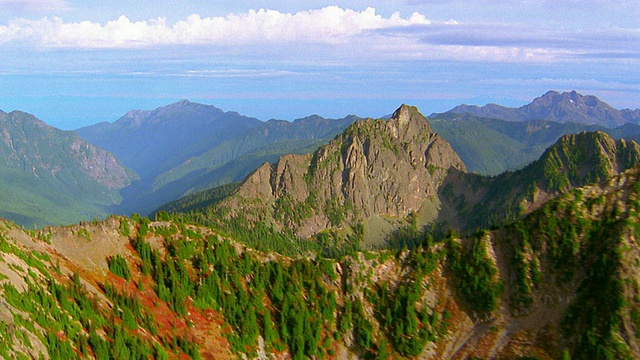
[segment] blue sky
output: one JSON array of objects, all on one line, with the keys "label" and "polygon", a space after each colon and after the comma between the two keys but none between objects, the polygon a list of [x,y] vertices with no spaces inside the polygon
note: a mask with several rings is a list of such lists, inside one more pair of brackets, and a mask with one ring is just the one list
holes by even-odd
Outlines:
[{"label": "blue sky", "polygon": [[424,114],[445,111],[461,103],[483,105],[490,102],[520,107],[549,90],[574,91],[597,96],[617,108],[640,108],[640,1],[570,0],[460,1],[456,0],[356,1],[146,1],[0,0],[0,110],[24,110],[57,127],[72,129],[102,121],[114,121],[131,109],[151,109],[183,99],[210,104],[264,120],[275,118],[290,120],[313,114],[336,118],[351,114],[376,117],[390,113],[402,103],[416,105]]}]

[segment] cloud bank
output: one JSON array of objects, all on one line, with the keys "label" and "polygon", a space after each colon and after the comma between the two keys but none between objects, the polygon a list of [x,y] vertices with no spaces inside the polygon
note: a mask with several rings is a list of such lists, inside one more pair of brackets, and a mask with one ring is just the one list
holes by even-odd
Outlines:
[{"label": "cloud bank", "polygon": [[331,6],[316,10],[303,11],[293,14],[270,10],[252,10],[242,14],[231,14],[225,17],[205,17],[195,14],[173,24],[168,24],[165,18],[160,18],[143,21],[133,21],[124,15],[115,20],[103,24],[87,21],[68,23],[57,17],[37,20],[16,19],[4,26],[0,26],[0,43],[28,43],[47,48],[133,48],[168,45],[233,45],[272,42],[335,43],[345,42],[347,38],[373,30],[421,25],[427,25],[431,22],[422,14],[416,13],[404,18],[396,13],[387,18],[377,14],[375,9],[368,8],[360,12],[335,6]]},{"label": "cloud bank", "polygon": [[[7,48],[30,49],[144,49],[174,46],[208,47],[227,50],[240,57],[258,54],[276,57],[290,57],[292,53],[318,61],[318,54],[325,55],[329,53],[335,58],[385,60],[389,57],[399,60],[419,60],[485,62],[534,62],[545,63],[557,61],[575,62],[578,58],[587,61],[618,61],[637,62],[640,58],[639,43],[640,29],[612,27],[569,30],[561,25],[547,27],[509,23],[465,23],[453,19],[443,22],[433,22],[420,12],[404,16],[397,12],[389,16],[381,16],[373,7],[358,11],[337,6],[329,6],[319,9],[292,13],[261,9],[215,17],[203,17],[195,13],[182,20],[170,23],[166,18],[135,20],[123,15],[116,19],[102,23],[91,21],[67,22],[58,17],[35,20],[19,18],[0,26],[0,44]],[[62,0],[0,0],[0,4],[19,3],[25,6],[65,4]]]}]

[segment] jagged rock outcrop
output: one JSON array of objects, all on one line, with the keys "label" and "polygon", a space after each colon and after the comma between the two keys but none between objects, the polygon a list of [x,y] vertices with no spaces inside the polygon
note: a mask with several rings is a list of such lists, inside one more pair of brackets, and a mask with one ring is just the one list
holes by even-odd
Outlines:
[{"label": "jagged rock outcrop", "polygon": [[590,133],[586,132],[566,135],[561,138],[543,154],[539,162],[542,166],[545,177],[552,181],[551,177],[558,178],[559,183],[549,182],[549,187],[560,190],[564,187],[575,187],[604,180],[625,170],[640,162],[640,146],[635,142],[622,139],[617,141],[610,136],[600,131]]},{"label": "jagged rock outcrop", "polygon": [[122,189],[138,178],[138,177],[133,171],[122,166],[114,156],[105,150],[95,147],[80,138],[76,136],[71,144],[69,148],[69,153],[81,166],[83,172],[93,179],[109,189]]},{"label": "jagged rock outcrop", "polygon": [[428,122],[415,108],[403,104],[388,121],[371,119],[356,122],[327,145],[322,147],[312,155],[286,155],[272,166],[264,165],[247,178],[234,197],[222,204],[233,209],[246,208],[251,203],[260,207],[270,203],[273,207],[272,216],[276,224],[291,227],[301,236],[309,236],[328,227],[354,223],[376,215],[386,217],[405,217],[410,213],[418,210],[426,199],[434,198],[440,185],[451,168],[465,172],[465,166],[448,142],[432,131]]}]

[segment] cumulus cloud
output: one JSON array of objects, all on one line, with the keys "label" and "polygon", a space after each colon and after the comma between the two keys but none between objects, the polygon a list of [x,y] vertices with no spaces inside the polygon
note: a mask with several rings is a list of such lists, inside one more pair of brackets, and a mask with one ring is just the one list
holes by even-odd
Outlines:
[{"label": "cumulus cloud", "polygon": [[[442,22],[432,22],[422,13],[381,15],[373,7],[359,11],[333,6],[293,13],[262,9],[232,14],[222,17],[206,17],[196,14],[175,22],[170,22],[165,18],[133,20],[125,16],[103,23],[90,21],[66,22],[58,17],[33,20],[20,18],[0,26],[0,43],[8,47],[36,47],[42,49],[143,49],[173,46],[212,47],[231,56],[272,56],[289,57],[293,50],[300,53],[300,58],[307,56],[317,62],[322,58],[350,61],[357,59],[385,59],[391,57],[400,60],[439,60],[505,62],[548,62],[561,60],[572,61],[578,58],[587,58],[594,61],[616,61],[637,60],[638,28],[598,28],[579,30],[509,23],[470,23],[453,19]],[[60,0],[45,0],[42,4],[60,2]],[[223,74],[207,74],[219,77]],[[24,3],[39,3],[33,0]]]},{"label": "cumulus cloud", "polygon": [[338,43],[345,42],[350,37],[374,30],[415,25],[426,25],[431,22],[421,13],[414,13],[408,17],[402,17],[398,12],[386,18],[376,13],[376,9],[368,8],[362,11],[356,11],[335,6],[330,6],[321,9],[297,12],[295,14],[263,9],[240,14],[231,14],[225,17],[205,17],[195,14],[173,24],[168,24],[165,18],[160,18],[142,21],[133,21],[125,16],[103,24],[88,21],[76,22],[65,22],[60,18],[44,18],[37,20],[16,19],[4,26],[0,26],[0,43],[23,42],[35,43],[43,47],[92,48],[130,48],[163,45],[184,45],[195,44],[232,45],[274,42]]}]

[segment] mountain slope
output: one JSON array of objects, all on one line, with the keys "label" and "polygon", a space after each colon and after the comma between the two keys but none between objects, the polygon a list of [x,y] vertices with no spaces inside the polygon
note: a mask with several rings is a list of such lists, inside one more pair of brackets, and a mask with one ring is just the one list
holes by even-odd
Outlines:
[{"label": "mountain slope", "polygon": [[595,96],[590,95],[584,96],[575,91],[561,93],[554,91],[550,91],[542,96],[534,99],[531,103],[518,108],[509,108],[493,104],[489,104],[483,107],[464,105],[458,106],[449,111],[456,114],[469,113],[477,116],[512,121],[545,120],[566,123],[572,122],[590,125],[599,125],[611,128],[617,127],[629,123],[640,124],[640,109],[632,110],[627,109],[618,110],[603,102]]},{"label": "mountain slope", "polygon": [[109,152],[97,148],[81,139],[74,133],[53,128],[29,114],[15,111],[10,113],[0,112],[0,166],[4,169],[0,173],[0,186],[3,194],[0,200],[0,216],[7,217],[27,227],[69,223],[105,216],[105,207],[116,204],[121,201],[118,191],[128,185],[137,178],[131,170],[124,168]]},{"label": "mountain slope", "polygon": [[[632,359],[640,357],[640,216],[640,145],[599,132],[564,135],[536,161],[521,170],[492,177],[466,173],[461,159],[415,108],[403,104],[389,120],[359,120],[313,154],[283,156],[275,165],[263,165],[240,184],[206,194],[215,205],[197,213],[170,215],[161,211],[155,219],[112,216],[104,220],[26,232],[8,221],[0,222],[0,358],[240,358],[244,357],[442,359],[477,358],[603,358]],[[357,251],[366,235],[374,233],[381,220],[400,230],[391,234],[403,250]],[[48,155],[24,157],[27,150],[15,136],[7,156],[12,167],[28,161],[40,179],[47,173]],[[462,237],[451,231],[440,241],[417,228],[424,223],[442,221],[465,232]],[[335,233],[357,245],[324,257],[326,247],[337,247]],[[36,121],[20,121],[22,128],[47,127]],[[36,149],[43,150],[44,137],[30,136]],[[246,245],[250,243],[280,251],[263,252]],[[292,235],[316,233],[315,242]],[[182,206],[199,206],[197,199]]]},{"label": "mountain slope", "polygon": [[[468,330],[468,342],[457,351],[457,357],[480,356],[489,349],[506,357],[522,356],[521,350],[529,348],[530,356],[560,358],[565,354],[575,358],[636,358],[640,350],[637,333],[638,325],[637,279],[638,230],[639,168],[634,168],[597,185],[578,188],[548,203],[522,220],[490,232],[482,232],[479,237],[460,240],[462,247],[471,251],[481,245],[486,247],[488,256],[495,265],[502,284],[497,307],[501,310],[492,312],[491,316],[476,320],[475,324],[486,322],[498,328],[497,335],[486,330],[478,335],[477,326]],[[461,298],[473,305],[483,293],[462,290]],[[458,269],[463,277],[473,273]],[[521,338],[527,338],[527,345],[522,345]],[[455,249],[456,239],[449,244]]]},{"label": "mountain slope", "polygon": [[633,124],[628,124],[612,129],[597,125],[589,125],[574,123],[561,123],[544,120],[532,120],[517,122],[478,117],[469,113],[460,114],[446,113],[429,118],[432,127],[451,144],[453,148],[460,156],[467,166],[468,171],[473,171],[486,175],[497,175],[503,172],[517,170],[539,158],[545,150],[554,143],[563,135],[587,131],[591,132],[602,131],[617,139],[623,138],[632,140],[640,134],[640,126]]},{"label": "mountain slope", "polygon": [[[312,152],[319,146],[327,142],[341,132],[350,124],[359,118],[351,116],[340,119],[325,119],[318,116],[312,116],[291,122],[279,120],[271,120],[261,124],[252,129],[245,134],[231,138],[216,146],[213,146],[201,154],[188,159],[181,164],[155,178],[151,186],[150,193],[175,194],[172,198],[164,197],[165,202],[169,199],[175,199],[190,193],[228,183],[241,180],[265,162],[275,162],[282,155],[293,153],[302,154]],[[156,201],[156,206],[163,203]]]},{"label": "mountain slope", "polygon": [[103,123],[76,130],[84,138],[113,152],[121,160],[140,174],[141,181],[122,191],[124,201],[112,210],[117,213],[149,213],[163,204],[193,192],[240,180],[266,161],[275,161],[284,154],[310,152],[339,133],[358,117],[351,116],[335,120],[313,116],[292,122],[273,120],[264,122],[232,112],[225,112],[212,106],[182,101],[151,111],[132,111],[113,124]]},{"label": "mountain slope", "polygon": [[454,213],[449,212],[449,218],[441,217],[440,221],[450,224],[459,229],[471,230],[480,227],[487,227],[516,219],[538,207],[548,200],[574,188],[604,181],[630,168],[640,165],[640,145],[633,141],[617,140],[600,131],[591,133],[570,134],[562,137],[553,145],[546,150],[540,158],[524,168],[514,172],[507,172],[495,177],[484,177],[472,174],[452,174],[444,183],[440,193],[441,200],[445,207],[456,208]]},{"label": "mountain slope", "polygon": [[526,217],[507,226],[460,238],[452,234],[443,242],[435,244],[426,236],[413,250],[352,253],[336,260],[312,256],[289,257],[256,251],[221,235],[217,230],[166,217],[153,222],[143,218],[111,217],[104,221],[27,233],[6,221],[0,229],[0,290],[1,296],[0,357],[82,358],[236,358],[258,354],[297,358],[314,357],[417,359],[501,358],[603,358],[632,359],[640,356],[638,287],[640,223],[640,170],[637,166],[602,183],[579,188],[550,201]]},{"label": "mountain slope", "polygon": [[126,165],[136,171],[142,179],[151,179],[177,165],[181,164],[184,160],[228,139],[239,135],[260,124],[259,120],[246,117],[234,112],[224,112],[216,107],[194,103],[185,100],[151,111],[132,110],[114,123],[102,123],[75,130],[78,134],[88,141],[111,152]]},{"label": "mountain slope", "polygon": [[305,147],[317,147],[320,143],[332,138],[358,118],[354,116],[349,116],[338,120],[327,119],[317,116],[312,116],[291,122],[280,120],[270,120],[257,126],[241,136],[231,138],[217,146],[211,148],[199,155],[193,157],[176,167],[156,178],[153,185],[156,189],[186,176],[190,173],[200,171],[204,169],[210,171],[239,157],[246,154],[275,154],[284,155],[287,151],[296,152]]},{"label": "mountain slope", "polygon": [[338,238],[345,237],[353,244],[377,247],[403,246],[394,240],[398,233],[419,231],[423,226],[430,226],[434,235],[442,237],[449,227],[467,233],[475,229],[493,226],[516,220],[551,199],[574,188],[606,180],[640,163],[640,147],[635,141],[617,140],[602,132],[583,133],[563,136],[537,160],[520,170],[491,177],[465,172],[464,164],[446,141],[432,131],[428,121],[413,108],[403,105],[390,120],[368,120],[356,122],[330,143],[312,154],[283,156],[273,165],[265,164],[244,180],[237,188],[217,189],[212,193],[218,195],[233,191],[230,197],[221,201],[219,196],[197,194],[182,203],[173,203],[161,208],[179,212],[186,206],[191,210],[205,208],[208,202],[216,202],[215,211],[201,210],[202,216],[231,222],[223,226],[232,229],[241,223],[248,228],[260,223],[277,231],[285,229],[298,236],[323,242],[323,235],[317,235],[327,231]]}]

